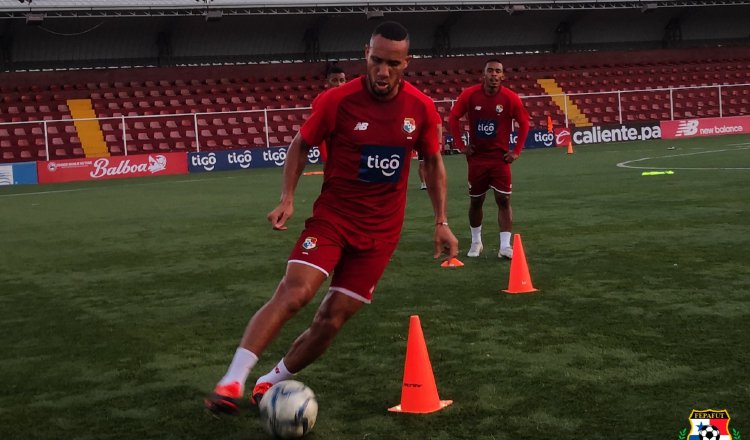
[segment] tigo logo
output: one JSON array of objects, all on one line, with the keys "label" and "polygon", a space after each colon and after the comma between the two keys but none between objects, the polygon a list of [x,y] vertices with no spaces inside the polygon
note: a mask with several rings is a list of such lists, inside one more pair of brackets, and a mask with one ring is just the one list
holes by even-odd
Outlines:
[{"label": "tigo logo", "polygon": [[190,160],[191,160],[191,165],[195,167],[201,167],[207,171],[211,171],[215,168],[217,160],[215,153],[210,153],[206,156],[193,155]]},{"label": "tigo logo", "polygon": [[358,122],[355,126],[353,130],[356,131],[366,131],[368,128],[369,123],[367,122]]},{"label": "tigo logo", "polygon": [[312,147],[308,152],[308,156],[307,154],[308,161],[312,164],[318,163],[320,160],[321,153],[318,147]]},{"label": "tigo logo", "polygon": [[251,166],[252,158],[252,154],[250,150],[245,150],[242,152],[232,152],[228,153],[227,159],[229,164],[238,164],[242,169],[246,169]]},{"label": "tigo logo", "polygon": [[496,130],[497,124],[495,120],[478,120],[476,127],[476,133],[478,138],[494,138],[496,135]]},{"label": "tigo logo", "polygon": [[282,148],[277,151],[263,151],[263,160],[267,162],[272,162],[278,166],[283,166],[285,162],[287,153],[286,148]]},{"label": "tigo logo", "polygon": [[362,147],[359,174],[359,180],[366,182],[379,183],[396,183],[400,180],[400,175],[405,156],[405,149],[402,147],[390,147],[369,145]]},{"label": "tigo logo", "polygon": [[389,177],[394,175],[400,168],[401,163],[400,160],[400,156],[396,154],[393,154],[389,157],[379,158],[381,157],[377,155],[373,157],[369,156],[367,159],[367,167],[370,169],[376,169],[381,170],[383,175]]},{"label": "tigo logo", "polygon": [[699,120],[693,120],[686,120],[680,121],[675,136],[677,137],[692,136],[698,133]]}]

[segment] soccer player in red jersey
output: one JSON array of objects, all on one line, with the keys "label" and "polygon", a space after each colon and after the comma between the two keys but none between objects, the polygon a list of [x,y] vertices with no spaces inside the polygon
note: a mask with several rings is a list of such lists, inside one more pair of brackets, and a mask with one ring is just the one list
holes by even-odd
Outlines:
[{"label": "soccer player in red jersey", "polygon": [[[311,108],[314,110],[321,97],[327,90],[341,86],[346,83],[346,75],[343,69],[338,66],[333,66],[328,69],[326,76],[326,87],[329,88],[320,94],[311,102]],[[327,150],[325,141],[321,141],[318,146],[321,156],[322,162],[327,162]]]},{"label": "soccer player in red jersey", "polygon": [[[467,257],[478,257],[483,249],[481,234],[483,215],[483,205],[486,193],[492,190],[498,207],[498,222],[500,229],[500,244],[498,257],[512,258],[511,236],[512,216],[510,197],[512,191],[511,172],[511,164],[518,159],[527,137],[529,129],[529,116],[517,94],[500,84],[504,79],[503,64],[498,60],[493,59],[486,61],[482,83],[468,88],[461,93],[450,112],[449,127],[458,148],[465,152],[468,164],[468,175],[470,202],[469,213],[472,241]],[[460,119],[467,114],[470,128],[469,143],[465,144],[461,136]],[[513,130],[514,119],[519,127],[517,141],[514,149],[510,150],[510,136]]]},{"label": "soccer player in red jersey", "polygon": [[273,384],[288,379],[314,361],[326,351],[344,324],[365,304],[370,303],[375,288],[386,267],[399,239],[403,223],[410,162],[413,149],[424,154],[426,179],[435,217],[434,246],[436,259],[444,250],[450,259],[457,255],[458,243],[447,222],[446,199],[446,175],[439,146],[440,118],[431,99],[401,78],[410,60],[408,31],[396,22],[384,22],[375,29],[365,50],[367,74],[325,93],[289,147],[284,168],[281,201],[267,216],[274,230],[287,230],[286,223],[293,213],[294,192],[305,165],[309,147],[325,139],[329,150],[321,193],[289,258],[285,274],[270,300],[258,310],[250,320],[226,374],[205,401],[206,407],[215,412],[236,413],[238,400],[243,396],[245,381],[261,354],[277,335],[285,323],[312,299],[326,278],[332,276],[330,287],[309,328],[296,339],[287,353],[270,372],[258,379],[251,395],[251,402],[256,403]]}]

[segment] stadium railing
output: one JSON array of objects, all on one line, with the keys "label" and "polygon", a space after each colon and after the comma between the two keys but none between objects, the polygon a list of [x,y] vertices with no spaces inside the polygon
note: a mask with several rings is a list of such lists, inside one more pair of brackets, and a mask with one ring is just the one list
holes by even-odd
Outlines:
[{"label": "stadium railing", "polygon": [[[86,119],[58,119],[0,123],[0,162],[12,162],[28,160],[47,160],[86,157],[74,126],[75,121],[94,120],[99,121],[110,155],[121,155],[147,153],[155,151],[196,151],[288,145],[294,133],[309,115],[310,107],[293,108],[139,115],[127,115]],[[691,86],[596,92],[565,93],[557,96],[567,97],[578,106],[593,124],[731,116],[750,114],[750,84],[736,84]],[[532,127],[546,127],[551,94],[522,96],[532,120]],[[446,127],[449,113],[455,99],[440,99],[434,101]],[[563,122],[566,127],[577,125],[571,119],[567,108],[556,109],[552,119]],[[256,127],[259,123],[263,124],[260,132]]]}]

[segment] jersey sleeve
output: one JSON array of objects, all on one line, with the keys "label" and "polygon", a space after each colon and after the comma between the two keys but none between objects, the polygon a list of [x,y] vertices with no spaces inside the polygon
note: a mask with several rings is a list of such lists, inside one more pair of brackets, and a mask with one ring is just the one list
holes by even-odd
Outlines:
[{"label": "jersey sleeve", "polygon": [[466,146],[461,135],[460,120],[467,111],[466,104],[468,97],[466,90],[461,93],[451,109],[449,116],[449,127],[450,133],[453,137],[455,146],[462,151],[465,150]]},{"label": "jersey sleeve", "polygon": [[335,105],[333,104],[332,93],[324,92],[313,100],[311,116],[307,119],[300,129],[300,134],[305,143],[309,145],[318,145],[328,138],[333,130],[335,115]]},{"label": "jersey sleeve", "polygon": [[429,101],[425,106],[426,113],[425,118],[425,126],[422,131],[419,141],[416,146],[418,152],[419,152],[423,155],[432,155],[439,154],[441,150],[441,144],[442,122],[433,102]]},{"label": "jersey sleeve", "polygon": [[513,153],[520,154],[525,144],[529,131],[529,116],[522,101],[519,96],[514,94],[513,96],[514,104],[514,111],[513,116],[515,120],[519,125],[518,139]]}]

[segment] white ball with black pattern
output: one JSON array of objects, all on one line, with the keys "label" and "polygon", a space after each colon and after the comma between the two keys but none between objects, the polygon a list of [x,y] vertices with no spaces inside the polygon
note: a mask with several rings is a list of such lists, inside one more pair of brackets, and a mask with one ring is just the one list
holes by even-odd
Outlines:
[{"label": "white ball with black pattern", "polygon": [[266,431],[270,434],[279,438],[286,439],[300,438],[311,431],[317,418],[318,404],[314,392],[301,382],[293,380],[287,380],[278,383],[271,387],[261,399],[259,406],[261,421]]},{"label": "white ball with black pattern", "polygon": [[698,430],[698,434],[701,440],[720,440],[720,433],[719,429],[715,426],[711,425],[707,425]]}]

